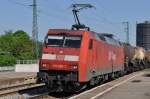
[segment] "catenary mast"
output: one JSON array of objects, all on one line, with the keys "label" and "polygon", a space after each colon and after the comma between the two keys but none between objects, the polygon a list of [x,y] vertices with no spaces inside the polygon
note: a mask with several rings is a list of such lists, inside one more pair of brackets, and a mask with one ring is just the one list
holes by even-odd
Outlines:
[{"label": "catenary mast", "polygon": [[32,4],[33,10],[33,21],[32,25],[33,23],[32,30],[32,49],[33,55],[33,59],[38,59],[39,54],[38,47],[38,31],[37,18],[37,2],[36,1],[38,0],[33,0],[33,6]]}]

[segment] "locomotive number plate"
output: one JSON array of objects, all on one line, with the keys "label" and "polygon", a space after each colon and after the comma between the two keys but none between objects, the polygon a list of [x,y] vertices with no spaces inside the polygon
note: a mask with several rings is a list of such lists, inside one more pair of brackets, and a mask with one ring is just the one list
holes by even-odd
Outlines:
[{"label": "locomotive number plate", "polygon": [[62,55],[57,55],[56,58],[58,60],[64,60],[64,57],[66,56]]}]

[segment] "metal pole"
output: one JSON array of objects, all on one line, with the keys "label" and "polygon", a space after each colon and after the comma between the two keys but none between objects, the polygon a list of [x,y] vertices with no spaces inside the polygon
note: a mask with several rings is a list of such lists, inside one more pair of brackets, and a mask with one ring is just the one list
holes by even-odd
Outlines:
[{"label": "metal pole", "polygon": [[33,6],[32,4],[33,8],[33,20],[32,33],[32,41],[33,39],[32,44],[33,58],[34,59],[38,59],[39,53],[39,52],[38,48],[39,50],[38,45],[38,32],[37,19],[37,5],[36,0],[33,0]]},{"label": "metal pole", "polygon": [[130,43],[129,36],[129,22],[123,22],[123,23],[125,26],[124,31],[125,29],[126,35],[126,43],[129,44]]}]

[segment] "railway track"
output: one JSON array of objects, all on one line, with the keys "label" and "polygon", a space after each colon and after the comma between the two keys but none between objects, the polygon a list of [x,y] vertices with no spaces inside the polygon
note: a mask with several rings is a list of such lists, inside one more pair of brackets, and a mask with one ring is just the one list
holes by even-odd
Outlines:
[{"label": "railway track", "polygon": [[[0,99],[67,99],[76,95],[81,94],[79,93],[67,93],[61,92],[49,93],[49,91],[44,84],[34,84],[36,83],[32,84],[34,83],[30,84],[22,85],[11,87],[0,89]],[[81,91],[81,93],[85,91],[89,90],[92,88],[88,88],[83,91]],[[92,86],[95,87],[97,86]]]},{"label": "railway track", "polygon": [[[89,90],[91,90],[99,88],[100,87],[97,87],[102,85],[103,87],[105,84],[105,83],[109,82],[109,81],[107,81],[102,84],[97,85],[97,86],[93,86],[92,88],[88,88],[83,91],[82,91],[79,93],[67,93],[61,92],[49,93],[49,91],[45,85],[43,84],[37,84],[33,83],[22,85],[15,86],[11,87],[5,88],[0,89],[0,99],[69,99],[67,98],[72,99],[75,95],[75,97],[79,95],[80,93],[81,95]],[[117,83],[118,81],[122,81],[124,79],[128,79],[126,78],[130,77],[130,75],[136,74],[136,72],[122,77],[121,77],[118,79],[110,81],[110,82],[111,83],[112,82]]]},{"label": "railway track", "polygon": [[11,99],[21,99],[19,98],[23,99],[23,94],[22,96],[21,91],[29,89],[27,90],[31,90],[35,88],[36,89],[37,88],[44,87],[44,84],[35,84],[31,83],[33,84],[18,85],[18,86],[9,87],[0,89],[0,99],[6,99],[4,98]]},{"label": "railway track", "polygon": [[4,91],[2,92],[4,93],[0,93],[0,99],[61,99],[59,98],[63,99],[66,99],[70,97],[71,95],[67,93],[61,93],[63,92],[59,93],[49,93],[49,91],[45,85],[43,84],[36,84],[34,85],[29,85],[19,86],[11,88],[1,90],[1,92]]}]

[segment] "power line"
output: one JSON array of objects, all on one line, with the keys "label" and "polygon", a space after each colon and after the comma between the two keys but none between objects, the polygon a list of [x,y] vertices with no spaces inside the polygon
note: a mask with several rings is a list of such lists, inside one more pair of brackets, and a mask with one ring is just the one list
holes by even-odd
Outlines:
[{"label": "power line", "polygon": [[[104,13],[107,14],[108,14],[112,13],[108,8],[107,6],[107,10],[100,0],[96,0],[96,2],[100,2],[98,3],[99,7],[101,7],[102,8]],[[104,12],[104,10],[105,10],[105,11]]]},{"label": "power line", "polygon": [[[30,4],[26,4],[22,3],[12,0],[8,0],[9,2],[16,5],[23,6],[23,7],[31,9],[32,7],[32,5]],[[43,10],[39,9],[37,11],[37,18],[39,13],[43,15],[48,17],[53,15]],[[55,17],[54,16],[54,18],[55,18]]]},{"label": "power line", "polygon": [[38,59],[39,54],[38,41],[38,32],[37,17],[37,3],[36,5],[37,1],[36,3],[37,0],[33,0],[33,4],[31,5],[26,5],[26,4],[11,0],[7,0],[10,2],[14,4],[26,7],[32,7],[33,9],[32,8],[33,12],[33,19],[32,26],[33,24],[32,29],[32,47],[33,59]]},{"label": "power line", "polygon": [[72,2],[76,4],[76,1],[75,0],[71,0]]},{"label": "power line", "polygon": [[[29,4],[27,5],[23,3],[18,2],[13,0],[7,0],[10,2],[17,5],[23,6],[27,8],[30,8],[34,5]],[[39,9],[39,10],[36,11],[39,13],[41,13],[47,16],[49,16],[49,14],[45,12],[44,11]]]},{"label": "power line", "polygon": [[[98,10],[96,6],[96,9],[95,10],[96,10],[96,13],[94,15],[97,15],[98,17],[101,17],[106,22],[113,25],[113,24],[120,24],[121,25],[122,22],[115,22],[111,20],[108,17],[105,16],[110,16],[110,13],[112,13],[112,11],[109,10],[107,6],[107,10],[106,7],[103,5],[100,0],[95,0],[95,2],[92,1],[90,3],[93,3],[93,5],[98,5],[98,7],[100,7],[102,8],[101,11]],[[97,15],[98,14],[98,12],[102,12],[102,14],[101,15]],[[96,2],[96,3],[95,2]],[[102,10],[103,9],[103,10]]]},{"label": "power line", "polygon": [[18,2],[13,0],[6,0],[14,4],[22,6],[28,7],[30,6],[23,3]]},{"label": "power line", "polygon": [[[47,2],[45,3],[44,1],[43,6],[41,1],[40,5],[41,3],[39,12],[45,15],[45,16],[49,16],[55,18],[57,18],[57,20],[65,22],[64,21],[64,20],[68,20],[68,16],[67,13],[64,15],[61,14],[65,11],[67,12],[68,7],[67,9],[68,6],[65,8],[61,6],[63,4],[59,3],[61,4],[57,4],[57,9],[53,9],[55,8],[51,9],[51,8],[47,10],[47,9],[49,6],[53,7],[53,4],[52,6],[50,5],[51,1],[49,0],[44,0]],[[71,1],[73,0],[68,0]],[[71,2],[70,4],[72,4]],[[41,8],[42,6],[42,10]],[[46,10],[43,10],[44,9]]]},{"label": "power line", "polygon": [[[111,25],[114,26],[114,24],[118,24],[118,23],[121,24],[121,22],[113,22],[109,20],[108,18],[104,17],[102,15],[99,15],[97,14],[98,13],[98,11],[96,11],[97,12],[93,11],[92,13],[94,13],[95,12],[94,16],[93,16],[93,14],[91,14],[91,16],[95,17],[96,20],[99,20],[99,21],[102,23],[102,21],[100,21],[100,18],[102,18],[104,20],[104,22],[106,22]],[[54,13],[53,14],[52,13],[49,13],[41,9],[37,10],[38,13],[42,14],[42,15],[48,16],[48,17],[51,16],[52,17],[54,15]],[[13,0],[7,0],[10,1],[11,3],[14,3],[14,4],[20,5],[20,6],[31,7],[31,5],[26,5],[27,4],[21,3]],[[57,20],[59,19],[59,20],[64,21],[65,19],[68,19],[64,17],[62,20],[60,18],[62,18],[62,16],[57,18]],[[73,2],[76,3],[76,1],[73,0],[69,0]],[[59,15],[54,16],[55,19],[57,16],[59,16]],[[55,13],[58,12],[58,11],[55,11]],[[59,11],[61,13],[61,11]],[[48,0],[47,0],[48,1]],[[54,9],[55,10],[55,9]],[[58,13],[57,14],[58,14]]]}]

